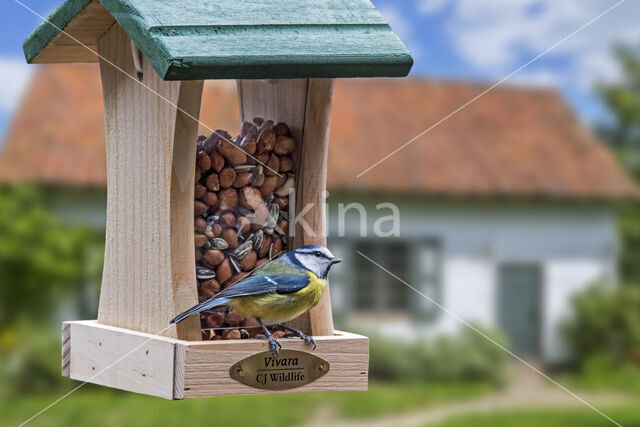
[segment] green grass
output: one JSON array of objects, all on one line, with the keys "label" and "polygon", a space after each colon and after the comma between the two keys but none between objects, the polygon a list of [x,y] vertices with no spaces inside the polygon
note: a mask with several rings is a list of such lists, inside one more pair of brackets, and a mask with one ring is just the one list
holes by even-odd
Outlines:
[{"label": "green grass", "polygon": [[[425,407],[443,402],[475,397],[491,391],[492,387],[486,384],[372,384],[368,392],[350,392],[223,397],[203,399],[191,399],[173,402],[162,399],[88,386],[71,395],[35,419],[29,426],[64,426],[85,425],[93,427],[122,425],[149,426],[203,425],[236,426],[286,426],[297,425],[320,409],[329,408],[339,417],[360,419],[402,412]],[[18,425],[65,393],[15,397],[0,401],[0,425]]]},{"label": "green grass", "polygon": [[[465,427],[469,426],[480,427],[560,427],[573,426],[588,427],[613,426],[613,423],[596,412],[588,408],[577,408],[573,409],[534,409],[503,411],[491,414],[474,414],[455,417],[437,425],[437,427]],[[602,411],[617,422],[624,426],[640,426],[640,406],[625,406],[614,408],[606,408]]]}]

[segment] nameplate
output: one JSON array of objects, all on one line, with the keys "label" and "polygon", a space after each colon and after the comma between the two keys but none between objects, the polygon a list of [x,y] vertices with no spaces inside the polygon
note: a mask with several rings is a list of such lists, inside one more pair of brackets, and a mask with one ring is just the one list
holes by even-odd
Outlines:
[{"label": "nameplate", "polygon": [[251,387],[268,390],[283,390],[296,388],[311,383],[326,374],[330,367],[327,361],[308,352],[284,349],[280,351],[279,356],[275,357],[271,352],[261,352],[248,357],[234,364],[230,369],[229,374],[234,380]]}]

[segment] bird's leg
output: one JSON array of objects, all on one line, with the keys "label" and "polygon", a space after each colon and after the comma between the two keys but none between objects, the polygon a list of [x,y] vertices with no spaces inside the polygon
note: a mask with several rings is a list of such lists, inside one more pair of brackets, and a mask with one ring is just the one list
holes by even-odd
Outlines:
[{"label": "bird's leg", "polygon": [[298,337],[303,340],[307,345],[312,344],[315,351],[316,347],[316,343],[313,337],[309,335],[304,334],[302,331],[283,325],[279,325],[276,327],[280,328],[285,331],[291,332],[294,336]]},{"label": "bird's leg", "polygon": [[276,340],[268,329],[261,320],[260,318],[255,318],[258,323],[262,328],[265,333],[270,344],[272,354],[276,357],[279,355],[279,351],[282,347],[280,343]]}]

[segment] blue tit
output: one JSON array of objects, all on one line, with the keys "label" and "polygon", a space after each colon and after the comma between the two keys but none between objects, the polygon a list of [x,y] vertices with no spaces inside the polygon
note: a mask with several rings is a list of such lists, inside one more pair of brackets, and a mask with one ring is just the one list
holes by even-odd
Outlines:
[{"label": "blue tit", "polygon": [[209,299],[176,316],[170,323],[177,323],[195,314],[223,305],[230,306],[233,310],[246,317],[254,318],[263,329],[270,343],[271,350],[276,356],[281,346],[268,330],[266,325],[280,325],[283,329],[293,333],[315,349],[316,344],[314,339],[298,330],[283,326],[281,324],[298,316],[318,304],[324,292],[330,267],[342,260],[333,255],[327,248],[317,245],[307,245],[298,248],[264,264],[248,277],[225,289]]}]

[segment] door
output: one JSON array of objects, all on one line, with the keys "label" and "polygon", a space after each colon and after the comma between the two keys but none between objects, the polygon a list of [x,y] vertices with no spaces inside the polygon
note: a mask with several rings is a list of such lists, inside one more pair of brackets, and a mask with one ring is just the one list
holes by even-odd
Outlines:
[{"label": "door", "polygon": [[511,346],[511,350],[517,355],[521,357],[535,358],[540,356],[541,328],[541,294],[542,276],[540,266],[535,264],[502,264],[499,269],[498,303],[499,323]]}]

